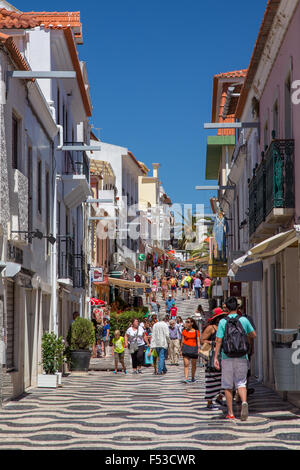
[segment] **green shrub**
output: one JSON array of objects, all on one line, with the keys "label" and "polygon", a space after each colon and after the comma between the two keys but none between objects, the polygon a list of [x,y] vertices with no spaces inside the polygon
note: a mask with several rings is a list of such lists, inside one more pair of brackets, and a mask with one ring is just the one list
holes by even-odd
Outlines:
[{"label": "green shrub", "polygon": [[69,330],[68,337],[68,342],[70,350],[88,350],[94,345],[95,339],[95,332],[93,324],[90,320],[84,318],[78,317],[72,324]]},{"label": "green shrub", "polygon": [[122,337],[126,332],[127,330],[130,326],[134,318],[137,318],[140,322],[144,320],[145,316],[144,312],[140,310],[141,311],[126,311],[119,314],[117,313],[111,313],[110,318],[110,332],[113,337],[113,335],[115,330],[120,330]]},{"label": "green shrub", "polygon": [[46,374],[55,374],[59,370],[60,370],[63,364],[64,358],[64,342],[62,337],[57,337],[54,332],[49,333],[45,332],[42,338],[42,361],[43,369]]}]

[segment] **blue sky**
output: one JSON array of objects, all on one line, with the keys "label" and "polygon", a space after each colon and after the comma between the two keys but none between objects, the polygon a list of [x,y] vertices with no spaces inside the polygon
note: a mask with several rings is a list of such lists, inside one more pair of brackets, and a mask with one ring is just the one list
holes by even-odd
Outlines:
[{"label": "blue sky", "polygon": [[104,141],[129,148],[138,160],[144,161],[150,169],[153,162],[161,162],[160,176],[166,191],[175,203],[204,203],[210,213],[208,202],[212,192],[196,192],[195,185],[212,184],[205,181],[206,136],[210,134],[203,129],[203,122],[210,122],[213,74],[247,68],[249,63],[266,5],[268,0],[252,0],[251,4],[238,0],[217,0],[206,2],[202,0],[104,0],[96,1],[62,0],[26,0],[13,2],[18,9],[25,11],[80,11],[83,28],[84,45],[79,47],[79,57],[87,63],[93,106],[92,125],[100,129],[100,138]]}]

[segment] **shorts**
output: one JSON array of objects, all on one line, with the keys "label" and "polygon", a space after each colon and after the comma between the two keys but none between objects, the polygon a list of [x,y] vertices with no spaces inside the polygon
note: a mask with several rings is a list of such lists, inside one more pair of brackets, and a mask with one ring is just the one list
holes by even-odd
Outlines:
[{"label": "shorts", "polygon": [[114,356],[115,360],[118,360],[123,361],[124,359],[124,351],[121,353],[117,353],[119,352],[114,351]]},{"label": "shorts", "polygon": [[177,291],[177,287],[175,286],[171,286],[171,290],[175,291],[176,289]]},{"label": "shorts", "polygon": [[241,388],[246,388],[247,384],[248,364],[248,359],[230,358],[232,359],[222,359],[222,383],[221,388],[225,390],[231,390]]}]

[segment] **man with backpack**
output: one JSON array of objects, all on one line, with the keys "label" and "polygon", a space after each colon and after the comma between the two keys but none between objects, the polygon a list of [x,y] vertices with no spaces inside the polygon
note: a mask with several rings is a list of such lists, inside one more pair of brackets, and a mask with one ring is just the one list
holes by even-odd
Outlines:
[{"label": "man with backpack", "polygon": [[237,312],[238,305],[236,297],[231,297],[225,302],[229,312],[226,318],[221,320],[218,327],[216,338],[216,344],[214,365],[216,369],[220,370],[220,365],[218,357],[221,350],[222,368],[222,387],[225,391],[228,413],[226,419],[235,419],[233,412],[233,389],[237,389],[242,402],[241,415],[241,420],[246,421],[248,417],[247,388],[247,379],[250,342],[257,336],[248,318],[239,316]]}]

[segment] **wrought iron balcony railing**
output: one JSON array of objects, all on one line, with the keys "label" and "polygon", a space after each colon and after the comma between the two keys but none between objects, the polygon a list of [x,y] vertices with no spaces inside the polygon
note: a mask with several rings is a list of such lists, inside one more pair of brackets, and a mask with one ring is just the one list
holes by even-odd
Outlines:
[{"label": "wrought iron balcony railing", "polygon": [[74,250],[75,246],[73,238],[68,236],[64,238],[59,239],[58,246],[58,279],[68,279],[73,282],[73,287],[78,288],[84,288],[86,279],[85,266],[85,257],[83,253],[75,254]]},{"label": "wrought iron balcony railing", "polygon": [[[64,152],[65,154],[64,170],[64,174],[70,175],[84,175],[89,182],[89,166],[88,159],[85,152],[79,151],[71,151],[69,150]],[[65,142],[65,145],[69,146],[84,145],[84,142]]]},{"label": "wrought iron balcony railing", "polygon": [[275,209],[294,209],[295,205],[294,162],[294,140],[282,140],[274,139],[267,150],[266,154],[262,153],[262,160],[260,164],[254,171],[253,177],[249,184],[249,232],[250,236],[254,234],[261,223],[265,221],[269,214]]}]

